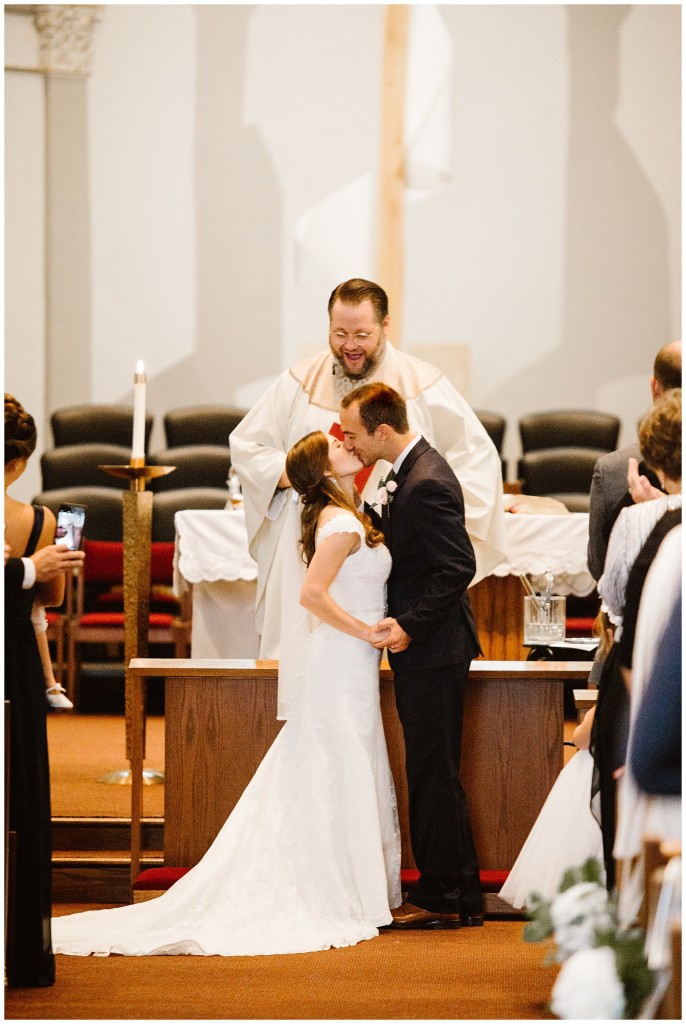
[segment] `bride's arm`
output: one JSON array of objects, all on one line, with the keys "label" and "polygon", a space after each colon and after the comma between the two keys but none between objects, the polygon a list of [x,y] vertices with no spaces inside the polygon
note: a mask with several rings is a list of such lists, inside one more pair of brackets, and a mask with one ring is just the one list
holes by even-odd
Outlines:
[{"label": "bride's arm", "polygon": [[321,541],[308,567],[300,595],[300,604],[325,623],[353,637],[371,642],[372,636],[372,627],[344,611],[329,595],[329,588],[347,557],[360,546],[360,537],[355,533],[335,533]]}]

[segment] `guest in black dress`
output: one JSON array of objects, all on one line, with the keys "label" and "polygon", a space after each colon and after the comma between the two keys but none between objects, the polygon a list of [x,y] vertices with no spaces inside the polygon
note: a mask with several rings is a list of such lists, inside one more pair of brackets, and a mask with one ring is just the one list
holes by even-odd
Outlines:
[{"label": "guest in black dress", "polygon": [[[6,975],[10,987],[47,986],[54,983],[54,960],[51,947],[51,821],[44,676],[31,615],[35,596],[44,605],[60,605],[64,596],[65,570],[81,563],[84,554],[54,547],[55,517],[48,509],[19,502],[8,495],[6,490],[22,474],[37,442],[34,420],[11,395],[5,394],[5,663],[6,698],[10,703],[9,772],[9,829],[17,838],[9,874]],[[39,551],[34,562],[30,556]]]}]

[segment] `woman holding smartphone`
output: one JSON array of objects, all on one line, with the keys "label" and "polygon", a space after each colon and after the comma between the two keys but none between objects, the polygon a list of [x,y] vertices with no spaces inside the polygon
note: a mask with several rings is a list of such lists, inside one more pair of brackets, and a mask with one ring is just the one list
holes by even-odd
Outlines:
[{"label": "woman holding smartphone", "polygon": [[[20,502],[9,495],[6,490],[22,476],[37,441],[34,420],[14,397],[5,393],[5,540],[10,556],[5,565],[5,665],[6,697],[10,702],[9,828],[16,833],[16,860],[12,912],[8,925],[6,972],[9,986],[34,987],[54,984],[54,961],[51,945],[51,825],[44,672],[31,616],[35,599],[41,605],[56,606],[62,603],[65,583],[64,570],[84,559],[82,553],[55,551],[46,558],[30,562],[30,556],[53,544],[55,517],[48,509]],[[30,568],[40,579],[27,587],[26,574]]]}]

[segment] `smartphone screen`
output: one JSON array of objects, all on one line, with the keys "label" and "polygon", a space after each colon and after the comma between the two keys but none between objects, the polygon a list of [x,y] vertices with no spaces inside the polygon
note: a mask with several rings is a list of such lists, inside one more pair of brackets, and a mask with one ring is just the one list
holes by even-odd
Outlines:
[{"label": "smartphone screen", "polygon": [[55,537],[55,544],[65,546],[71,550],[78,550],[81,545],[85,520],[85,507],[78,505],[61,505],[58,513]]}]

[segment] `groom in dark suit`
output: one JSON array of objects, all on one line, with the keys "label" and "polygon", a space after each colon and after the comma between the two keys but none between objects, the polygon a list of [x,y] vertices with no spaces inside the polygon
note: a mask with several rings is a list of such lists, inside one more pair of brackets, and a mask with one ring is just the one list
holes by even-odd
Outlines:
[{"label": "groom in dark suit", "polygon": [[367,466],[382,458],[393,464],[393,470],[370,512],[378,517],[394,562],[388,583],[389,618],[378,624],[377,630],[391,630],[376,646],[387,647],[394,676],[397,708],[405,737],[411,843],[420,878],[412,899],[393,912],[395,928],[453,927],[483,925],[483,907],[477,860],[465,794],[459,776],[464,696],[470,662],[480,651],[475,624],[466,590],[475,573],[475,555],[464,524],[464,504],[460,485],[446,460],[419,434],[410,431],[404,399],[393,388],[375,383],[361,386],[345,397],[341,406],[341,424],[348,448]]}]

